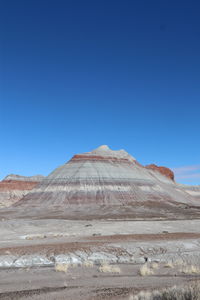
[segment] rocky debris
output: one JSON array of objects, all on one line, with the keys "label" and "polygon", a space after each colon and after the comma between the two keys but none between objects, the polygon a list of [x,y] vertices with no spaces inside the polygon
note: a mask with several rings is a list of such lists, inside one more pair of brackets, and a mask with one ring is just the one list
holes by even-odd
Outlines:
[{"label": "rocky debris", "polygon": [[148,169],[155,170],[161,173],[161,174],[174,181],[174,174],[172,170],[166,167],[160,166],[158,166],[154,164],[152,164],[144,166]]}]

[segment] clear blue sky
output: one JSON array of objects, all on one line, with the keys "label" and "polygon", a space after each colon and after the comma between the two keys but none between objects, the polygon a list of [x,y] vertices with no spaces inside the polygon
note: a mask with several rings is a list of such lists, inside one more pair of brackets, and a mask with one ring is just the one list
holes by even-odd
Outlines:
[{"label": "clear blue sky", "polygon": [[27,0],[0,0],[0,179],[11,172],[25,175],[42,174],[46,175],[56,167],[69,159],[73,154],[92,150],[102,144],[107,144],[114,149],[123,148],[143,164],[154,163],[174,168],[183,167],[195,173],[187,176],[182,169],[178,169],[181,182],[200,184],[200,31],[200,2],[196,0],[185,1],[102,0]]}]

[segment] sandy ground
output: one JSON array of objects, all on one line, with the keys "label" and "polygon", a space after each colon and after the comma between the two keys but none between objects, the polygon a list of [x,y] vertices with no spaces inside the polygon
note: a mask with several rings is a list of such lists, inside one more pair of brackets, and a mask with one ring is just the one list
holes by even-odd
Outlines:
[{"label": "sandy ground", "polygon": [[[42,220],[30,220],[17,219],[13,220],[4,220],[0,222],[0,262],[8,256],[19,258],[29,255],[53,257],[55,261],[59,255],[69,256],[73,255],[79,258],[78,264],[68,264],[67,272],[56,272],[54,260],[50,266],[19,265],[22,267],[0,267],[0,299],[46,299],[50,300],[65,299],[74,300],[84,299],[88,300],[113,299],[130,299],[131,295],[135,294],[140,290],[158,289],[176,284],[183,284],[191,280],[200,280],[200,220],[148,221],[98,220],[86,221],[46,219]],[[118,273],[107,272],[100,272],[101,264],[118,267]],[[139,271],[146,261],[153,274],[141,276]],[[83,263],[87,254],[87,259],[94,257],[101,257],[109,260],[98,262],[93,258],[92,264],[87,266]],[[197,268],[193,271],[184,271],[187,267],[193,265]],[[152,264],[157,263],[156,267]]]},{"label": "sandy ground", "polygon": [[75,237],[87,237],[95,235],[110,236],[114,235],[141,234],[150,234],[173,233],[181,232],[184,233],[200,233],[200,220],[177,220],[161,221],[163,220],[141,221],[104,220],[82,221],[48,219],[42,220],[27,220],[16,219],[12,220],[0,221],[0,234],[1,246],[4,244],[12,243],[23,241],[28,237],[32,237],[35,239],[41,235],[45,235],[46,239],[57,238],[61,237],[63,240]]},{"label": "sandy ground", "polygon": [[130,264],[122,265],[120,266],[120,274],[100,273],[97,266],[91,268],[85,267],[73,267],[68,269],[67,273],[61,272],[57,272],[52,268],[37,268],[22,270],[23,269],[13,270],[3,270],[0,272],[1,290],[0,299],[49,299],[53,300],[60,299],[68,299],[72,300],[84,299],[88,300],[95,299],[129,299],[131,295],[135,295],[141,290],[149,290],[158,289],[188,282],[192,280],[196,280],[200,277],[196,274],[192,275],[183,274],[174,269],[170,270],[163,267],[158,270],[156,270],[154,275],[142,277],[138,275],[139,266],[135,266]]}]

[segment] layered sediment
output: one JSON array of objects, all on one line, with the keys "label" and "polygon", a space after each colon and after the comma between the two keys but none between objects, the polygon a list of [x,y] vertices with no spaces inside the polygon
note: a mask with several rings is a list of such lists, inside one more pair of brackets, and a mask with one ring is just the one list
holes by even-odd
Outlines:
[{"label": "layered sediment", "polygon": [[106,146],[102,146],[92,151],[82,154],[74,155],[70,161],[54,170],[50,175],[46,177],[32,190],[21,199],[16,205],[20,207],[37,207],[41,209],[47,209],[51,208],[72,210],[72,208],[84,211],[87,208],[91,212],[97,207],[104,208],[105,212],[112,211],[114,206],[115,215],[122,213],[125,214],[136,211],[139,208],[145,215],[145,210],[151,211],[155,210],[155,215],[160,213],[165,214],[164,209],[171,207],[175,212],[174,208],[193,206],[199,205],[200,188],[195,192],[175,183],[172,174],[168,176],[161,171],[163,169],[142,166],[133,157],[123,150],[115,151],[111,150]]},{"label": "layered sediment", "polygon": [[12,174],[7,176],[0,182],[0,207],[6,207],[10,206],[21,199],[22,198],[40,182],[44,177],[45,176],[39,175],[29,177]]}]

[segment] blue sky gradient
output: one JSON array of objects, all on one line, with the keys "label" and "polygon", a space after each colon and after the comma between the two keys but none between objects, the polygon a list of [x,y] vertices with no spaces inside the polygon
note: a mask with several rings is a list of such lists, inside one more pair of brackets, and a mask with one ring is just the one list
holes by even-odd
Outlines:
[{"label": "blue sky gradient", "polygon": [[[178,181],[191,184],[200,184],[200,157],[199,153],[200,143],[200,1],[174,1],[90,0],[56,1],[48,0],[0,0],[0,130],[1,134],[0,145],[0,179],[10,173],[26,175],[42,174],[46,175],[59,165],[70,159],[73,154],[92,150],[102,144],[107,144],[114,150],[123,148],[143,164],[155,163],[177,169]],[[189,167],[190,172],[185,174],[185,167]],[[194,171],[197,175],[189,176]]]}]

